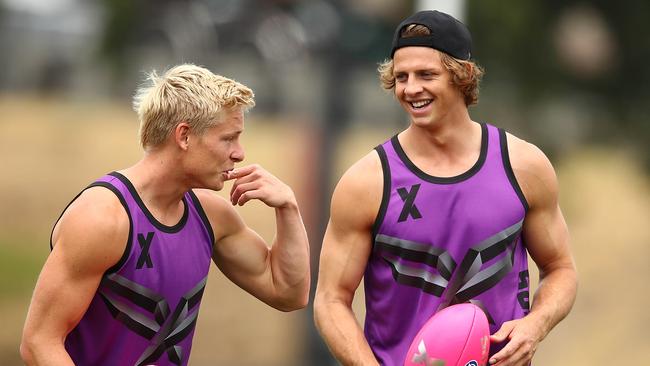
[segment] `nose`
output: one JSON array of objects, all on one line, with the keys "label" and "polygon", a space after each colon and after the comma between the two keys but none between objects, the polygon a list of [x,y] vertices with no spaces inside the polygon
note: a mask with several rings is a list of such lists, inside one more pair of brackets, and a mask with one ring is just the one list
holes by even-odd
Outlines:
[{"label": "nose", "polygon": [[423,91],[423,88],[416,78],[408,78],[404,89],[404,93],[407,95],[415,95]]},{"label": "nose", "polygon": [[238,142],[235,146],[235,147],[231,153],[230,158],[235,162],[241,162],[245,159],[245,154],[243,146],[239,143]]}]

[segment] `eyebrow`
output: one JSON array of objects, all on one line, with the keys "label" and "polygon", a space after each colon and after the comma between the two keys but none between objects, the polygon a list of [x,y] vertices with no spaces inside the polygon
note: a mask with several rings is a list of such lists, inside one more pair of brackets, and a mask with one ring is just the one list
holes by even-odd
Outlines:
[{"label": "eyebrow", "polygon": [[393,76],[395,77],[413,72],[417,75],[421,75],[425,73],[429,73],[433,74],[438,75],[442,74],[442,70],[439,68],[433,67],[435,68],[428,68],[418,69],[411,71],[394,70],[393,72]]},{"label": "eyebrow", "polygon": [[[423,68],[418,68],[413,71],[416,72],[435,72],[439,73],[442,71],[441,68],[437,67],[425,67]],[[405,70],[393,69],[393,73],[395,74],[402,73],[406,73],[407,71]]]}]

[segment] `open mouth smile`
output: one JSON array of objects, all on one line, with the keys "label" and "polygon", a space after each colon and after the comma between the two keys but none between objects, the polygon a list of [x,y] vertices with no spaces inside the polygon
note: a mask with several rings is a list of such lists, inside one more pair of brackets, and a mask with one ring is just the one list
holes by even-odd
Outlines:
[{"label": "open mouth smile", "polygon": [[430,99],[426,99],[428,100],[423,100],[419,101],[409,102],[412,108],[417,109],[423,108],[424,107],[430,104],[433,101]]}]

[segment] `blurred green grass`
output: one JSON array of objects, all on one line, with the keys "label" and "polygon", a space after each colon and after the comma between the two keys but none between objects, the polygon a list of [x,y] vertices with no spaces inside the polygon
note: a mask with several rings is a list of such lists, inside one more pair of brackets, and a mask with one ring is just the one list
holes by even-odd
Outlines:
[{"label": "blurred green grass", "polygon": [[10,297],[23,297],[30,294],[33,288],[41,268],[49,251],[49,247],[47,243],[35,243],[35,240],[26,241],[22,239],[6,239],[0,238],[0,293],[3,299]]}]

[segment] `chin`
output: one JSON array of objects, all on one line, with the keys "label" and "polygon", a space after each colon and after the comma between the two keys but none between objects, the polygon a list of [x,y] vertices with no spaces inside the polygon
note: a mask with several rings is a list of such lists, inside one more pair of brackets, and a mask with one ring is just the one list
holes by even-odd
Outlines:
[{"label": "chin", "polygon": [[217,191],[223,190],[224,186],[224,181],[218,178],[215,179],[205,180],[198,182],[197,186],[193,188],[197,188],[206,189]]},{"label": "chin", "polygon": [[216,191],[218,191],[222,190],[224,186],[224,182],[222,181],[218,181],[210,186],[209,189]]},{"label": "chin", "polygon": [[426,128],[436,126],[437,124],[435,120],[427,119],[412,119],[411,121],[412,125],[417,126],[415,127]]}]

